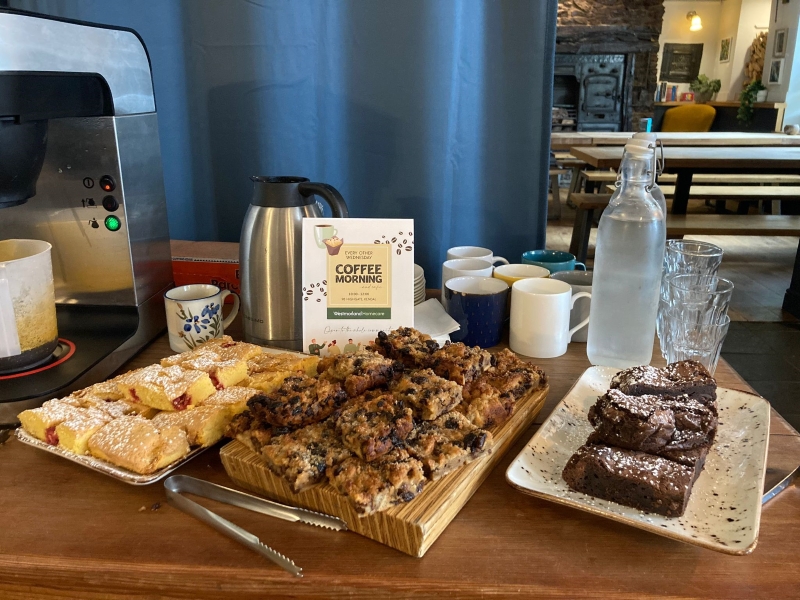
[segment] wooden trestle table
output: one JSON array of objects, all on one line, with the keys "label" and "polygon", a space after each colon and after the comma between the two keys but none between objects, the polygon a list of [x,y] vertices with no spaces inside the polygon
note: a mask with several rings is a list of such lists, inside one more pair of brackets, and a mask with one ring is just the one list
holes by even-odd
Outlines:
[{"label": "wooden trestle table", "polygon": [[[384,596],[616,598],[672,597],[759,598],[796,597],[800,595],[800,489],[792,486],[763,507],[759,544],[750,556],[734,557],[688,545],[514,491],[505,481],[505,469],[536,430],[536,424],[521,437],[424,557],[416,559],[350,532],[335,532],[300,524],[294,524],[205,500],[198,501],[254,534],[305,569],[301,580],[166,503],[163,484],[133,487],[11,439],[0,447],[0,598],[91,598],[144,597],[188,598],[343,597],[375,598]],[[538,420],[542,421],[588,366],[584,344],[572,344],[564,357],[537,361],[550,376],[550,394]],[[772,411],[768,482],[775,482],[800,463],[800,435]],[[214,447],[181,468],[178,472],[230,486]],[[165,335],[128,363],[126,369],[148,365],[171,353]],[[753,391],[723,360],[716,374],[720,386]]]}]

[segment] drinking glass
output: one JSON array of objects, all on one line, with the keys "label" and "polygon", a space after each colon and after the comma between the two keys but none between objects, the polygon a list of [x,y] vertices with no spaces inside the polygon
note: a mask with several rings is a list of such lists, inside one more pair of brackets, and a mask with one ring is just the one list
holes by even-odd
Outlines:
[{"label": "drinking glass", "polygon": [[730,319],[726,314],[704,321],[700,311],[686,310],[674,305],[665,311],[664,318],[665,339],[661,346],[665,359],[670,363],[686,360],[693,360],[703,364],[713,376],[718,363],[723,342],[728,331]]},{"label": "drinking glass", "polygon": [[663,265],[663,272],[665,277],[674,274],[685,274],[716,275],[722,259],[723,250],[717,246],[706,242],[691,240],[668,240],[666,246]]},{"label": "drinking glass", "polygon": [[667,334],[663,326],[664,311],[670,306],[670,300],[668,296],[668,286],[667,279],[673,275],[682,275],[715,276],[721,263],[723,251],[720,247],[707,242],[691,240],[667,240],[663,263],[663,269],[659,307],[657,315],[656,328],[661,347],[662,355],[666,356],[664,338]]},{"label": "drinking glass", "polygon": [[672,275],[664,277],[656,326],[662,355],[667,358],[670,345],[672,332],[665,324],[667,311],[677,311],[683,320],[703,324],[719,322],[721,318],[727,314],[734,286],[729,280],[715,276],[701,275]]}]

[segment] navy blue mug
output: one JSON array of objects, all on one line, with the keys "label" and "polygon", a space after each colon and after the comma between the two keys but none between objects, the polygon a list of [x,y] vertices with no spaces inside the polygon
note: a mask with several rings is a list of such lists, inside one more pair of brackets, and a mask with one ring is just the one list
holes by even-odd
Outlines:
[{"label": "navy blue mug", "polygon": [[490,277],[466,276],[452,278],[445,283],[445,294],[447,313],[460,324],[460,329],[450,334],[451,340],[455,342],[462,342],[467,345],[486,348],[494,346],[500,342],[509,290],[508,284],[504,281]]}]

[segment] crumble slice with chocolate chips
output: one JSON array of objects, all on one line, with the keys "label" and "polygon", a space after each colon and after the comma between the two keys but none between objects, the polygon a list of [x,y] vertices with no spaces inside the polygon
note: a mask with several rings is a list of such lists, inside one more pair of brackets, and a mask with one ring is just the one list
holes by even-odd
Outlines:
[{"label": "crumble slice with chocolate chips", "polygon": [[494,355],[495,363],[494,374],[496,378],[502,377],[506,378],[507,382],[504,387],[504,392],[511,392],[517,400],[532,391],[544,387],[548,382],[548,378],[545,372],[537,366],[521,359],[512,351],[507,348]]},{"label": "crumble slice with chocolate chips", "polygon": [[441,415],[451,410],[462,401],[462,387],[456,383],[437,376],[431,369],[425,369],[408,372],[390,386],[392,393],[411,407],[417,417],[427,421],[436,419]]},{"label": "crumble slice with chocolate chips", "polygon": [[401,362],[404,366],[411,369],[430,367],[432,354],[439,349],[439,344],[429,336],[409,327],[402,327],[388,333],[380,331],[376,339],[366,348],[378,353],[387,358]]},{"label": "crumble slice with chocolate chips", "polygon": [[262,448],[280,436],[284,435],[292,431],[292,428],[282,427],[275,427],[257,417],[251,411],[247,410],[233,417],[225,432],[225,436],[238,440],[255,453],[260,453]]},{"label": "crumble slice with chocolate chips", "polygon": [[486,428],[501,424],[508,420],[513,413],[515,406],[515,398],[509,393],[503,393],[490,383],[489,379],[484,376],[464,386],[463,391],[463,400],[455,409],[466,417],[475,427]]},{"label": "crumble slice with chocolate chips", "polygon": [[446,345],[432,354],[431,359],[431,369],[439,376],[455,382],[462,386],[474,380],[487,370],[494,366],[494,359],[490,353],[478,347],[469,347],[461,343],[451,343]]},{"label": "crumble slice with chocolate chips", "polygon": [[287,434],[262,447],[261,455],[272,471],[286,481],[294,492],[299,492],[319,483],[324,479],[326,470],[339,464],[353,454],[344,447],[331,420],[311,425]]},{"label": "crumble slice with chocolate chips", "polygon": [[304,374],[286,378],[277,390],[268,394],[259,394],[248,401],[248,407],[254,414],[268,423],[277,426],[301,427],[318,422],[326,418],[346,401],[346,395],[340,383],[326,379],[309,377]]},{"label": "crumble slice with chocolate chips", "polygon": [[414,429],[413,412],[402,402],[389,393],[373,393],[363,399],[357,398],[350,401],[342,410],[336,422],[336,426],[346,447],[366,461],[372,461],[392,450],[393,447],[400,446]]},{"label": "crumble slice with chocolate chips", "polygon": [[489,452],[493,442],[491,433],[472,425],[465,416],[457,412],[451,412],[443,415],[434,421],[425,422],[420,426],[414,439],[408,443],[407,450],[422,463],[426,476],[435,481],[484,454]]},{"label": "crumble slice with chocolate chips", "polygon": [[359,516],[366,516],[412,500],[422,491],[425,481],[422,463],[411,457],[406,450],[396,449],[373,462],[367,462],[355,457],[348,458],[339,465],[328,470],[329,481],[334,488],[349,499]]},{"label": "crumble slice with chocolate chips", "polygon": [[351,398],[356,397],[369,390],[386,384],[402,373],[403,369],[402,364],[388,359],[374,352],[364,350],[355,353],[326,357],[319,362],[317,369],[322,378],[342,382],[347,393]]}]

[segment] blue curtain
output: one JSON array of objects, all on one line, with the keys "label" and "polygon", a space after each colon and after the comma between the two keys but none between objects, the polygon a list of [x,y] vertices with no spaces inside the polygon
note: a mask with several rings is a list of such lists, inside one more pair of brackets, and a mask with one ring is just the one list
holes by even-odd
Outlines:
[{"label": "blue curtain", "polygon": [[342,192],[354,217],[412,217],[416,226],[416,261],[424,267],[430,287],[437,285],[446,248],[456,245],[482,245],[516,263],[524,250],[544,247],[553,53],[557,0],[10,0],[11,7],[136,29],[145,41],[151,58],[158,112],[171,236],[176,239],[237,241],[251,193],[250,175],[301,175],[333,185]]}]

